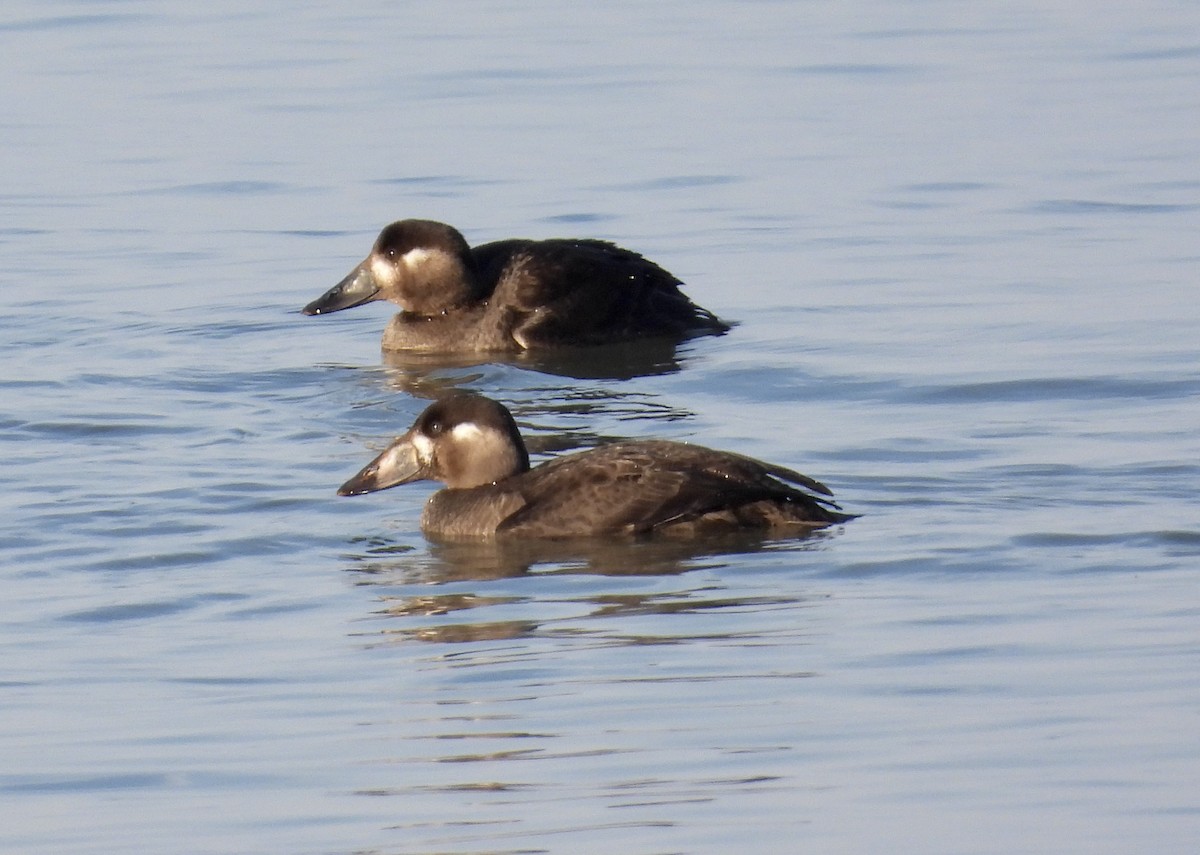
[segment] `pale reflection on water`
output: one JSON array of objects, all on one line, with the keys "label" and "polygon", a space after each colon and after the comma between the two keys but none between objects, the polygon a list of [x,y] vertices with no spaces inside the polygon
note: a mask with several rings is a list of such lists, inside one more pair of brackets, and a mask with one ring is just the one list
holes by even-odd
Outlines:
[{"label": "pale reflection on water", "polygon": [[683,354],[697,346],[694,341],[674,342],[669,340],[654,339],[641,341],[615,343],[601,346],[473,355],[460,355],[382,351],[382,362],[394,370],[392,377],[396,389],[422,396],[423,382],[431,371],[449,368],[467,368],[484,364],[503,365],[557,377],[581,380],[626,380],[637,377],[667,374],[679,371],[684,363]]},{"label": "pale reflection on water", "polygon": [[676,575],[704,567],[722,567],[738,561],[739,557],[762,550],[791,552],[824,547],[840,528],[815,531],[797,539],[770,539],[754,532],[724,534],[696,540],[662,537],[638,539],[624,538],[601,538],[528,541],[498,539],[471,541],[430,541],[425,551],[405,544],[390,544],[376,537],[362,554],[347,556],[351,572],[370,574],[366,583],[377,584],[381,581],[438,584],[454,581],[495,579],[537,574],[584,574],[604,576],[655,576]]},{"label": "pale reflection on water", "polygon": [[[639,540],[599,539],[538,542],[481,541],[431,543],[427,551],[376,539],[358,554],[346,555],[348,572],[355,574],[356,584],[375,590],[384,607],[375,614],[403,620],[403,625],[385,627],[378,631],[391,639],[454,643],[565,633],[627,643],[683,643],[687,636],[644,633],[621,635],[619,619],[633,616],[676,615],[719,609],[738,609],[752,612],[800,601],[793,597],[730,594],[704,580],[698,586],[683,580],[664,591],[625,590],[615,579],[588,594],[563,596],[555,585],[547,598],[537,581],[524,596],[499,596],[486,593],[487,587],[466,585],[500,579],[546,580],[563,576],[626,577],[681,577],[694,570],[733,571],[754,552],[765,551],[778,555],[824,548],[836,530],[822,530],[801,539],[771,540],[749,533],[695,542],[660,538]],[[516,608],[533,616],[570,610],[570,618],[491,620],[498,613],[510,613]],[[431,592],[430,585],[449,589]]]}]

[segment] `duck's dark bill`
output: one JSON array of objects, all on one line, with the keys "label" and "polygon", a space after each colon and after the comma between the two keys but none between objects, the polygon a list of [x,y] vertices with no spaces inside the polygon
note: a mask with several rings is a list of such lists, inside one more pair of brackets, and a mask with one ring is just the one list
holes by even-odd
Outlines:
[{"label": "duck's dark bill", "polygon": [[408,433],[397,440],[370,463],[338,489],[338,495],[343,496],[361,495],[386,489],[391,487],[425,478],[425,466],[421,459],[417,449],[411,441]]},{"label": "duck's dark bill", "polygon": [[316,315],[334,312],[363,304],[376,298],[380,290],[366,263],[358,267],[336,285],[320,297],[304,307],[302,313],[306,315]]}]

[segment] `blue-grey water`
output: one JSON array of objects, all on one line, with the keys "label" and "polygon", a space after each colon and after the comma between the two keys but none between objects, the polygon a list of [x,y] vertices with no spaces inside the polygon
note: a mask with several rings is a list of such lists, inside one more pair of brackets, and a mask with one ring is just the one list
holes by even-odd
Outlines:
[{"label": "blue-grey water", "polygon": [[[17,0],[0,13],[0,480],[0,851],[16,853],[849,853],[1192,853],[1200,832],[1200,9],[1193,3],[752,2],[205,4]],[[616,437],[665,437],[735,448],[823,479],[861,519],[804,542],[604,543],[585,550],[430,545],[416,527],[428,484],[343,500],[333,490],[448,386],[473,388],[510,403],[539,458]],[[603,236],[644,252],[684,279],[694,299],[739,324],[728,336],[580,360],[446,364],[384,359],[377,344],[391,311],[380,304],[315,319],[297,312],[363,258],[380,226],[403,216],[447,220],[476,242],[514,236]]]}]

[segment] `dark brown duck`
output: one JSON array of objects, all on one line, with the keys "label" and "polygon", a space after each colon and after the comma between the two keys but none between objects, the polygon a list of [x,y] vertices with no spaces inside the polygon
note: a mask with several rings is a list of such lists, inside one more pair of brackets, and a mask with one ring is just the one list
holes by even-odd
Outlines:
[{"label": "dark brown duck", "polygon": [[473,394],[456,394],[427,407],[411,428],[337,491],[344,496],[368,493],[419,480],[436,480],[447,485],[428,500],[421,519],[422,530],[434,537],[480,537],[553,538],[664,533],[686,536],[731,529],[758,529],[800,534],[855,518],[842,512],[825,485],[797,472],[737,454],[680,442],[643,440],[617,442],[555,459],[531,469],[525,445],[509,410],[493,400]]},{"label": "dark brown duck", "polygon": [[377,300],[389,300],[403,309],[390,322],[383,336],[383,349],[458,352],[513,351],[659,337],[679,339],[726,332],[730,326],[686,297],[677,278],[637,253],[605,241],[592,239],[506,240],[470,247],[459,231],[441,222],[409,219],[384,227],[367,258],[339,283],[303,309],[305,315],[326,314]]}]

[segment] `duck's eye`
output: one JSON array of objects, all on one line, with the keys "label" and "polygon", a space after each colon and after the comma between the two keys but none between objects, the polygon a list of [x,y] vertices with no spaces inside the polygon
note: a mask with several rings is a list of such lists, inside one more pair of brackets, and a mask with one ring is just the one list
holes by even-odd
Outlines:
[{"label": "duck's eye", "polygon": [[426,428],[427,434],[436,436],[440,434],[444,431],[445,425],[440,419],[435,419],[430,421]]}]

